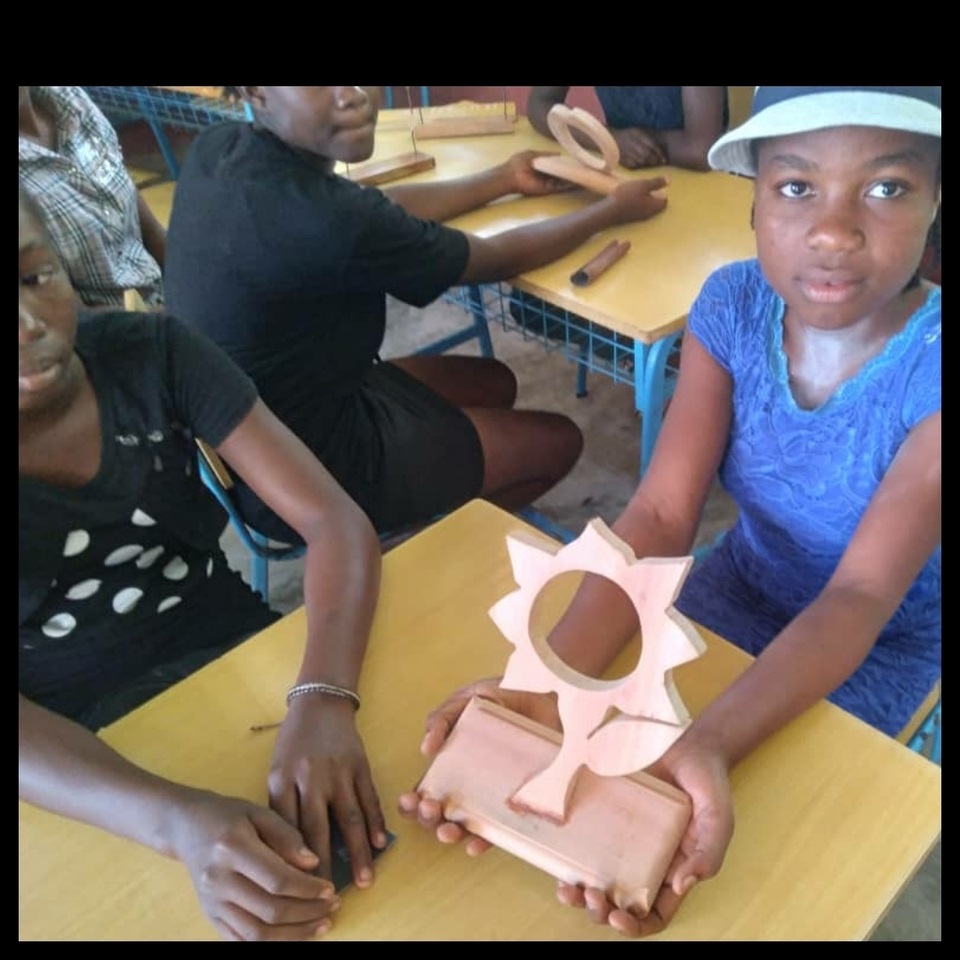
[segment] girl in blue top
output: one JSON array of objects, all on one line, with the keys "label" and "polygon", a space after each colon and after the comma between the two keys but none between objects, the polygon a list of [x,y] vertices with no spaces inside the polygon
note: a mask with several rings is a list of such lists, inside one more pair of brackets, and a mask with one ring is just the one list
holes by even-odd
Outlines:
[{"label": "girl in blue top", "polygon": [[[614,529],[642,557],[689,553],[716,472],[739,506],[739,520],[714,553],[688,578],[677,604],[679,610],[757,656],[751,666],[698,716],[652,770],[690,794],[695,814],[656,904],[646,917],[613,908],[603,892],[560,885],[560,899],[633,936],[662,930],[691,886],[720,869],[735,823],[727,774],[750,750],[825,696],[891,735],[906,725],[940,675],[940,500],[941,496],[940,289],[921,280],[918,269],[940,204],[940,87],[757,87],[750,120],[715,143],[708,156],[713,167],[755,178],[754,218],[758,259],[722,268],[708,280],[690,315],[678,384],[648,471]],[[591,676],[604,672],[636,628],[636,618],[618,588],[598,577],[587,580],[550,642],[567,664]],[[483,681],[457,693],[429,718],[423,752],[435,751],[470,695],[482,694],[556,725],[556,711],[543,696],[502,691],[495,681]],[[401,809],[430,826],[440,823],[437,805],[411,794],[401,798]],[[460,836],[459,828],[443,823],[440,833],[448,840]]]}]

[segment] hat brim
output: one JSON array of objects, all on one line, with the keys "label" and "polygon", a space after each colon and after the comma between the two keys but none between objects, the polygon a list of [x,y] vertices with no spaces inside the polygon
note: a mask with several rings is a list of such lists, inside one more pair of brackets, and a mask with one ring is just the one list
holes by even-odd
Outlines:
[{"label": "hat brim", "polygon": [[860,90],[818,93],[783,101],[767,107],[738,127],[721,137],[709,150],[708,160],[712,168],[751,177],[757,176],[753,142],[762,139],[789,135],[838,126],[867,126],[894,129],[941,138],[941,111],[938,107],[909,96]]}]

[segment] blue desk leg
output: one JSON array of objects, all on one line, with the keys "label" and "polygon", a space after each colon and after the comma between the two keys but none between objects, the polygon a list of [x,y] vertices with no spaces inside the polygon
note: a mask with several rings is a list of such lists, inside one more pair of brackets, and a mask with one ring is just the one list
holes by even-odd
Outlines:
[{"label": "blue desk leg", "polygon": [[666,361],[683,331],[679,331],[650,345],[635,340],[635,399],[636,407],[641,416],[640,472],[642,476],[650,462],[663,417],[666,394]]},{"label": "blue desk leg", "polygon": [[471,307],[471,312],[474,322],[475,334],[479,342],[480,350],[483,357],[491,358],[495,355],[489,331],[488,319],[484,303],[482,286],[471,286],[469,292]]},{"label": "blue desk leg", "polygon": [[469,286],[466,291],[473,323],[463,330],[443,338],[417,351],[418,355],[433,355],[445,353],[454,347],[473,339],[478,339],[481,356],[492,359],[494,352],[483,297],[482,288],[478,286]]},{"label": "blue desk leg", "polygon": [[588,396],[587,383],[588,362],[586,358],[587,346],[584,344],[579,347],[579,357],[577,361],[577,367],[575,395],[578,399]]},{"label": "blue desk leg", "polygon": [[[393,86],[384,86],[383,105],[386,110],[394,107]],[[420,106],[429,106],[429,86],[420,86]]]}]

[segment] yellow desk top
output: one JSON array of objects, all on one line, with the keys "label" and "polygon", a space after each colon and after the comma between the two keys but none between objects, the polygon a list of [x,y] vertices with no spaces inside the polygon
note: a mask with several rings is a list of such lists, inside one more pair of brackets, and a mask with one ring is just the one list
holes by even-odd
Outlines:
[{"label": "yellow desk top", "polygon": [[[650,220],[602,231],[572,253],[547,266],[515,278],[517,286],[565,309],[649,344],[682,327],[690,307],[707,277],[722,264],[755,256],[755,241],[749,223],[753,184],[748,180],[719,172],[695,172],[670,166],[640,171],[617,170],[627,178],[666,175],[670,180],[667,210]],[[420,141],[416,148],[435,157],[436,167],[398,182],[403,183],[457,178],[494,166],[516,152],[529,149],[559,153],[559,144],[534,132],[526,118],[518,118],[514,134]],[[450,221],[453,226],[485,237],[512,227],[574,210],[597,198],[580,188],[567,193],[544,198],[509,198]],[[570,283],[570,275],[615,238],[632,242],[625,259],[587,288],[579,288]],[[396,114],[407,115],[407,111],[382,111],[373,161],[413,150],[409,132],[396,130]]]},{"label": "yellow desk top", "polygon": [[[445,846],[395,813],[396,796],[416,783],[426,766],[418,751],[425,715],[457,685],[502,671],[510,649],[486,614],[490,605],[515,587],[503,537],[524,523],[477,500],[385,555],[381,598],[360,689],[364,703],[359,719],[388,821],[399,839],[378,863],[377,881],[369,891],[348,890],[329,939],[441,940],[490,939],[620,939],[613,931],[593,925],[583,913],[557,904],[551,877],[497,849],[474,861],[457,848]],[[721,874],[693,891],[661,939],[716,940],[847,940],[867,937],[940,835],[940,768],[826,702],[812,709],[767,742],[733,772],[738,827]],[[139,764],[171,778],[263,802],[274,733],[250,733],[249,726],[282,717],[285,692],[300,659],[305,616],[300,610],[112,726],[103,738]],[[133,843],[19,804],[20,939],[216,939],[216,932],[202,914],[185,868]],[[708,654],[676,671],[677,686],[694,714],[748,663],[746,655],[707,633]]]}]

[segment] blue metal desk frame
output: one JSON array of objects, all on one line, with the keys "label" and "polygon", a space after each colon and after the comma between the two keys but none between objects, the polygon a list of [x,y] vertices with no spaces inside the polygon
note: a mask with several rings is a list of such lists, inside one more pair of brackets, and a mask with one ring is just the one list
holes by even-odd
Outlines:
[{"label": "blue metal desk frame", "polygon": [[446,297],[447,301],[459,305],[471,315],[473,323],[467,328],[423,349],[420,353],[440,353],[471,339],[477,338],[482,356],[494,356],[487,324],[497,321],[502,328],[539,342],[548,350],[561,350],[576,367],[576,396],[582,397],[587,395],[587,373],[596,372],[633,387],[636,409],[641,416],[640,441],[640,476],[650,461],[663,417],[665,405],[675,386],[678,360],[677,352],[683,331],[678,330],[650,344],[620,335],[567,310],[545,302],[538,308],[521,301],[509,283],[455,288]]}]

